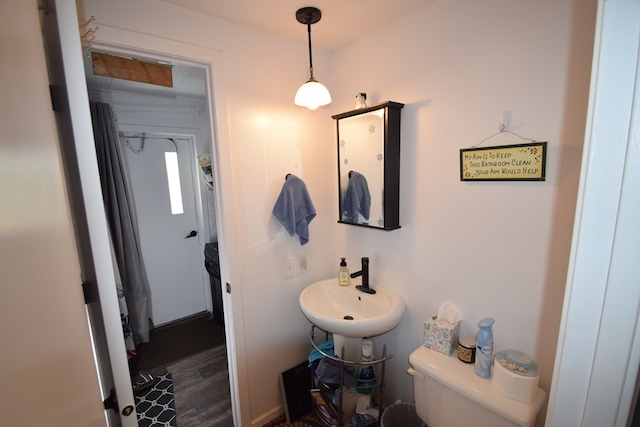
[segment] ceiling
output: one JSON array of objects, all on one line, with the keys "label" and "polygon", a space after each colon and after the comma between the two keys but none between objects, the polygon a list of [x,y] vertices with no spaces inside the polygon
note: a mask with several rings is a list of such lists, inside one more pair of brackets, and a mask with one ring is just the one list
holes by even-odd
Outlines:
[{"label": "ceiling", "polygon": [[319,8],[322,13],[322,19],[312,26],[312,46],[332,53],[354,41],[415,11],[437,0],[317,0],[313,1],[305,0],[162,0],[162,1],[217,17],[241,25],[291,40],[303,43],[307,43],[307,32],[305,26],[296,20],[295,13],[300,7],[313,6]]},{"label": "ceiling", "polygon": [[[380,28],[385,26],[437,0],[323,0],[316,3],[304,0],[160,0],[165,2],[209,15],[263,32],[301,43],[307,44],[307,32],[305,26],[296,20],[295,13],[300,7],[311,6],[318,7],[322,13],[322,19],[317,23],[312,25],[312,40],[313,48],[333,52]],[[204,70],[196,68],[173,65],[173,88],[169,88],[93,75],[91,60],[85,60],[85,70],[89,89],[108,91],[112,90],[146,94],[152,93],[156,96],[173,96],[177,94],[204,97]]]}]

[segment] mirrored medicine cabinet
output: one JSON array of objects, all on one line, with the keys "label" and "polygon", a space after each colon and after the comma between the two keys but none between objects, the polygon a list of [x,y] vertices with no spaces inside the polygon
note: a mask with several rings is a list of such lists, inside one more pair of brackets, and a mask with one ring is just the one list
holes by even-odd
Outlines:
[{"label": "mirrored medicine cabinet", "polygon": [[401,110],[405,104],[389,101],[367,107],[361,108],[332,116],[337,125],[338,159],[339,223],[349,224],[386,230],[400,229],[399,218],[400,148],[400,126]]}]

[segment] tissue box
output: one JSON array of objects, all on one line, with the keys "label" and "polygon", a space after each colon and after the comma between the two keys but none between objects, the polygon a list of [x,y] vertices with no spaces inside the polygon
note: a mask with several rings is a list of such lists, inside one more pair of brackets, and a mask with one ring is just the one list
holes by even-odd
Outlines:
[{"label": "tissue box", "polygon": [[437,315],[433,315],[433,316],[425,320],[424,346],[450,356],[457,347],[459,335],[459,322],[452,324],[446,321],[438,321]]}]

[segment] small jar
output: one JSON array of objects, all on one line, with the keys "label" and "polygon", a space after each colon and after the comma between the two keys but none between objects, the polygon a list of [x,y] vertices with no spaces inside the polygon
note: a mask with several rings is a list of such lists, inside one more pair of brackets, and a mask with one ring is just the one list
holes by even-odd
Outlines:
[{"label": "small jar", "polygon": [[476,342],[474,338],[466,336],[462,336],[464,337],[460,337],[457,348],[457,354],[460,361],[467,363],[475,363]]}]

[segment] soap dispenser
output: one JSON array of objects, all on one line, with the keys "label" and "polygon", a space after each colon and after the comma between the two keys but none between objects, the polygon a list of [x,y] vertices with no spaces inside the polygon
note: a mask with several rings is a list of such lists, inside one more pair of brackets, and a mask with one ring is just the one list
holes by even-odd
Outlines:
[{"label": "soap dispenser", "polygon": [[338,272],[338,281],[340,286],[349,286],[350,284],[350,275],[345,258],[341,258],[340,266]]}]

